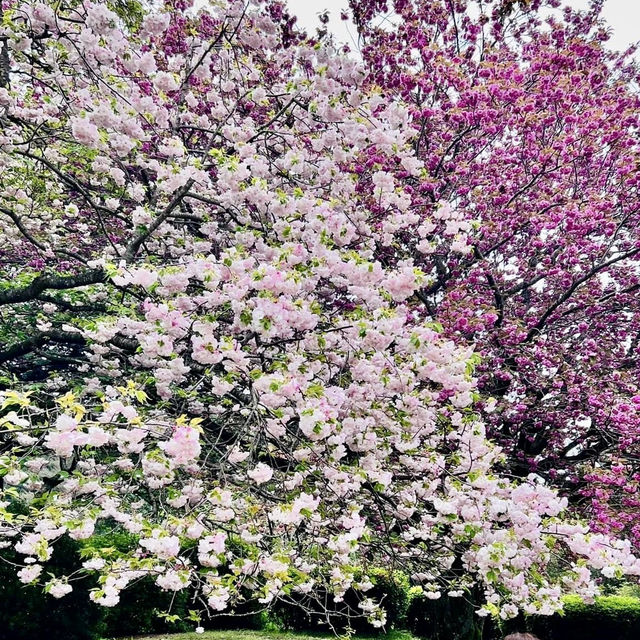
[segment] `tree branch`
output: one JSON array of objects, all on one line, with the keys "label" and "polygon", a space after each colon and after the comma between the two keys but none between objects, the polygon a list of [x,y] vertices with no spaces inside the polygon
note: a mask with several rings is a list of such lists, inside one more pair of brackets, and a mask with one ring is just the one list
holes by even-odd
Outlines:
[{"label": "tree branch", "polygon": [[71,276],[38,276],[28,285],[24,287],[7,289],[0,292],[0,305],[24,302],[36,299],[46,290],[51,289],[60,290],[64,290],[106,282],[107,276],[102,268],[87,271]]},{"label": "tree branch", "polygon": [[180,203],[195,181],[191,178],[179,189],[175,193],[172,199],[162,212],[155,219],[148,228],[138,234],[132,239],[127,248],[123,257],[126,262],[130,263],[136,255],[140,247],[146,239],[148,239],[171,214]]},{"label": "tree branch", "polygon": [[41,332],[22,341],[9,346],[0,353],[0,364],[1,364],[27,354],[36,350],[49,342],[64,343],[82,345],[86,343],[85,338],[79,333],[67,332],[59,330],[51,330],[49,331]]}]

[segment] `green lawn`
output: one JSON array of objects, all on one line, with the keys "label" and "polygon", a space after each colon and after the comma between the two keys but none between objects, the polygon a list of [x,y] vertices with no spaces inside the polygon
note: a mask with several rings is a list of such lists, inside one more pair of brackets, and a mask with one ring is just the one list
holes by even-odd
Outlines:
[{"label": "green lawn", "polygon": [[[209,631],[202,634],[190,633],[165,634],[153,635],[131,636],[118,640],[306,640],[331,639],[336,637],[326,633],[311,633],[307,634],[293,633],[286,633],[262,631]],[[413,637],[407,632],[393,632],[385,636],[375,636],[383,640],[413,640]],[[365,638],[368,636],[356,636],[359,638]]]}]

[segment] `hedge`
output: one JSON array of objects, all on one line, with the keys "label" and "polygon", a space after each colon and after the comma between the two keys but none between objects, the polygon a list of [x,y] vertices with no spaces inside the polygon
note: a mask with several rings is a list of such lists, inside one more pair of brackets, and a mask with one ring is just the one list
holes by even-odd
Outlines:
[{"label": "hedge", "polygon": [[565,640],[572,638],[583,640],[602,640],[606,638],[613,640],[637,640],[640,636],[640,599],[626,596],[604,596],[597,598],[594,604],[585,604],[576,596],[564,597],[565,604],[563,613],[550,616],[522,616],[502,624],[502,633],[494,627],[487,635],[488,640],[500,639],[503,633],[526,630],[546,640]]},{"label": "hedge", "polygon": [[[4,550],[3,557],[6,561],[0,562],[0,640],[92,640],[97,637],[102,615],[101,609],[89,601],[87,591],[74,585],[74,590],[60,600],[44,593],[41,587],[35,587],[21,583],[16,575],[16,567],[10,564],[21,559]],[[71,572],[79,567],[79,557],[77,551],[77,544],[68,539],[63,539],[55,547],[47,569],[48,573],[59,575]]]},{"label": "hedge", "polygon": [[410,591],[410,601],[407,613],[407,629],[417,636],[431,640],[481,640],[484,621],[475,614],[475,608],[471,602],[471,596],[451,598],[445,595],[435,600],[427,598],[421,590],[415,588]]}]

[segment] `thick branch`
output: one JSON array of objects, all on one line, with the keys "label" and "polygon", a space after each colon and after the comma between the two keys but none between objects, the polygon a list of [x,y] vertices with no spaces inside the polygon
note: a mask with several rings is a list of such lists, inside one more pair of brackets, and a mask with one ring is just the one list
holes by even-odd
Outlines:
[{"label": "thick branch", "polygon": [[144,231],[142,231],[135,236],[129,244],[124,255],[125,262],[129,263],[134,259],[140,247],[158,228],[172,213],[179,205],[186,194],[194,183],[194,179],[189,179],[186,184],[176,191],[172,199],[167,206]]},{"label": "thick branch", "polygon": [[20,232],[29,242],[42,251],[46,251],[47,247],[40,242],[33,236],[29,232],[23,224],[19,216],[18,216],[12,211],[3,207],[0,207],[0,213],[3,213],[9,217],[10,217]]},{"label": "thick branch", "polygon": [[617,256],[593,268],[580,278],[574,281],[572,285],[568,288],[562,296],[545,311],[534,327],[533,326],[525,338],[525,342],[529,341],[543,329],[548,319],[562,304],[568,300],[579,287],[599,272],[611,265],[640,253],[640,249],[633,249],[633,250]]},{"label": "thick branch", "polygon": [[28,286],[17,288],[11,288],[6,290],[0,291],[0,305],[24,302],[36,299],[46,290],[50,289],[61,290],[65,290],[105,282],[107,278],[106,274],[103,269],[98,268],[71,276],[37,276]]},{"label": "thick branch", "polygon": [[[0,38],[0,87],[8,88],[10,84],[10,62],[8,46],[8,37],[6,36]],[[0,2],[0,23],[2,23],[3,15],[3,8]]]},{"label": "thick branch", "polygon": [[18,343],[9,346],[0,353],[0,364],[1,364],[32,352],[50,342],[85,345],[85,338],[79,333],[68,332],[57,330],[51,330],[39,333]]},{"label": "thick branch", "polygon": [[[488,267],[485,271],[485,276],[494,296],[495,306],[498,313],[498,318],[495,324],[496,327],[501,326],[504,318],[504,299],[503,294],[500,290],[497,283]],[[478,247],[475,245],[473,249],[475,257],[480,261],[486,260]]]}]

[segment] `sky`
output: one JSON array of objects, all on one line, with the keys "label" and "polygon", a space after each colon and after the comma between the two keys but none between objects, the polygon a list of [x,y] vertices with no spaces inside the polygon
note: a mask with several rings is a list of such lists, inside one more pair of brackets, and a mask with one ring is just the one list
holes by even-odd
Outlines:
[{"label": "sky", "polygon": [[[329,26],[338,41],[354,45],[355,31],[354,26],[340,21],[340,10],[347,6],[347,0],[287,0],[293,14],[297,15],[300,24],[307,29],[312,32],[318,24],[318,14],[325,9],[329,10],[330,20]],[[613,34],[608,46],[616,50],[624,49],[631,43],[640,39],[640,0],[605,0],[604,17],[613,29]],[[565,0],[564,4],[577,9],[584,9],[588,4],[588,0]]]}]

